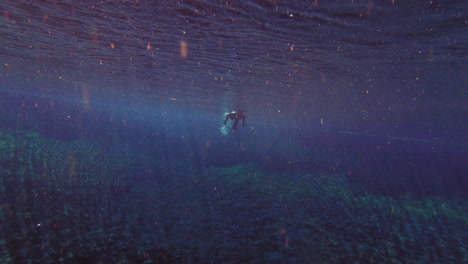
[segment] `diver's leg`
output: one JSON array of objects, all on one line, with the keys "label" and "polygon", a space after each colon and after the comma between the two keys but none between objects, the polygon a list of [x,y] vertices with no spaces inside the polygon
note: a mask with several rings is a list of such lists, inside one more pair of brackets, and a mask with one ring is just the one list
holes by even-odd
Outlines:
[{"label": "diver's leg", "polygon": [[239,119],[235,119],[232,129],[236,129],[237,125],[239,121]]}]

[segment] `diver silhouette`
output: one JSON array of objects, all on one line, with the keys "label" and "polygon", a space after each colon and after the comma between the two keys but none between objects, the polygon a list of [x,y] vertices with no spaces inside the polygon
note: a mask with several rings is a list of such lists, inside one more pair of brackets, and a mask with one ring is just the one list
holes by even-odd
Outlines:
[{"label": "diver silhouette", "polygon": [[234,120],[234,123],[231,129],[236,129],[238,123],[242,118],[242,125],[245,126],[245,120],[246,112],[244,112],[240,110],[236,111],[234,111],[228,114],[227,114],[226,118],[224,122],[224,125],[228,124],[227,123],[228,119]]}]

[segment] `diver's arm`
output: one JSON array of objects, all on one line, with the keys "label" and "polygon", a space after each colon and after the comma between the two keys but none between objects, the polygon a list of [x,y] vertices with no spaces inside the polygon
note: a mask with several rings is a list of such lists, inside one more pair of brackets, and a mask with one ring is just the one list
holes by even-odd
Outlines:
[{"label": "diver's arm", "polygon": [[229,117],[229,113],[226,117],[225,122],[224,120],[224,125],[226,125]]}]

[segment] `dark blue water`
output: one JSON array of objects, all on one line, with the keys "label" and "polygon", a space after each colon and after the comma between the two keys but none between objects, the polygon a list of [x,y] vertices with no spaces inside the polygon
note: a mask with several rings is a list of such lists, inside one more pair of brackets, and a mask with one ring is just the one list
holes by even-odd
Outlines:
[{"label": "dark blue water", "polygon": [[[455,263],[468,263],[467,194],[468,185],[467,28],[468,22],[467,3],[461,1],[53,1],[4,1],[0,2],[0,263]],[[227,112],[241,109],[247,113],[244,125],[231,130],[232,122],[222,125]]]}]

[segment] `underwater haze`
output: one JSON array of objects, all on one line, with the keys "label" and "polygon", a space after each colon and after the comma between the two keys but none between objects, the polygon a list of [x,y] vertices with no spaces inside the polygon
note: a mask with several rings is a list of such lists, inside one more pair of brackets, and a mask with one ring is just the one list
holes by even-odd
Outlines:
[{"label": "underwater haze", "polygon": [[467,98],[468,76],[468,6],[466,1],[392,0],[249,0],[212,0],[18,1],[2,0],[0,10],[0,263],[313,263],[430,263],[453,264],[468,263],[468,102]]}]

